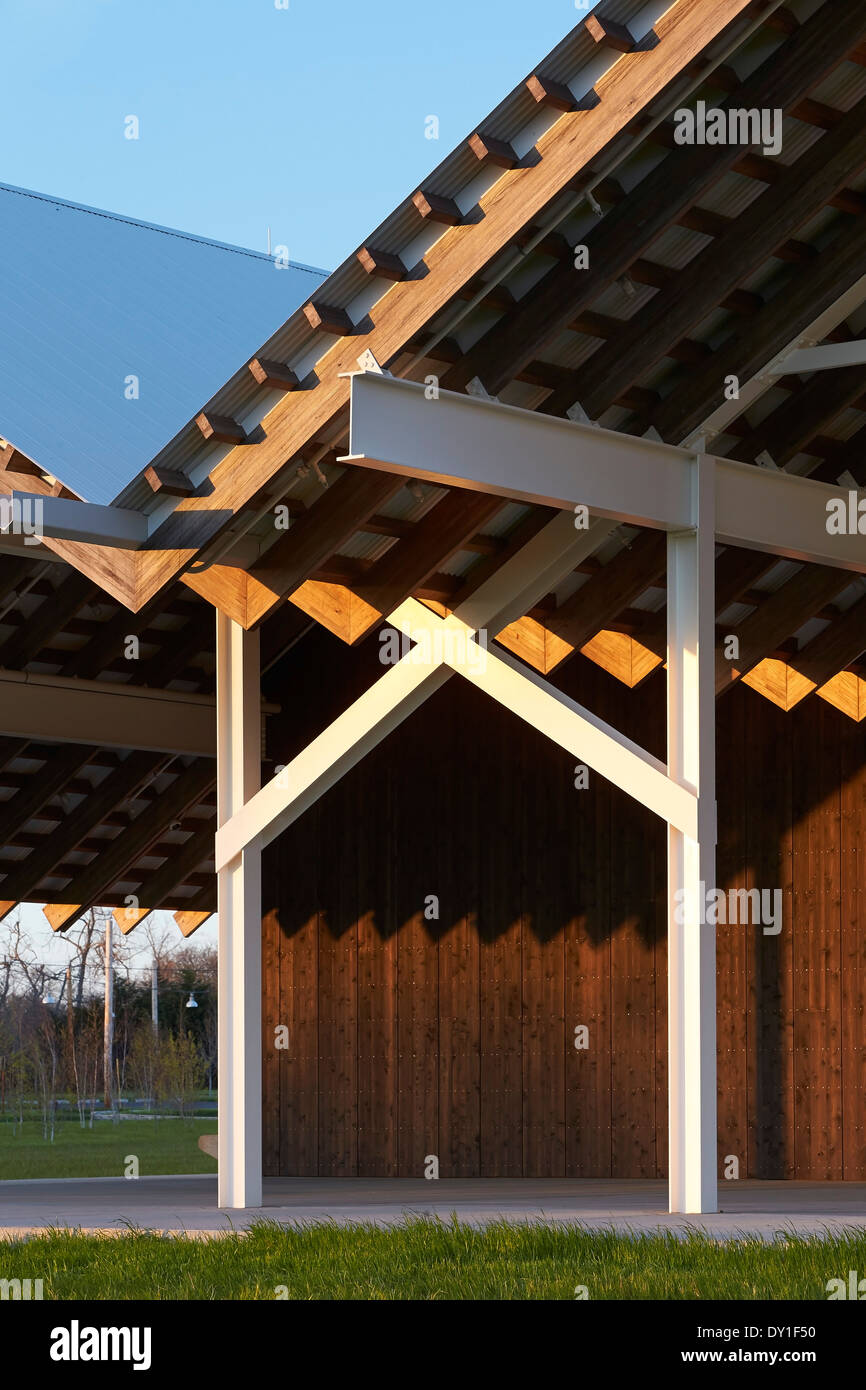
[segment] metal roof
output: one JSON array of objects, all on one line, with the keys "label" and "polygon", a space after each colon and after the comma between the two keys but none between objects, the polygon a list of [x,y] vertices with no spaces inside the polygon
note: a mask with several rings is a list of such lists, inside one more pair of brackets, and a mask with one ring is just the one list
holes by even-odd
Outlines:
[{"label": "metal roof", "polygon": [[273,257],[6,185],[0,188],[0,435],[89,502],[111,503],[165,444],[323,281],[325,272],[301,265],[280,266]]}]

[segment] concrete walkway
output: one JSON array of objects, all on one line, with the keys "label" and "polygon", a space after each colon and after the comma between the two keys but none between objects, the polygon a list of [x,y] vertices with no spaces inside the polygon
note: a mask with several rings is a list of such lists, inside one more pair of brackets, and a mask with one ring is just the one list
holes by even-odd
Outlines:
[{"label": "concrete walkway", "polygon": [[401,1221],[408,1214],[436,1215],[447,1220],[455,1212],[462,1221],[476,1225],[500,1218],[516,1221],[578,1222],[586,1228],[638,1232],[703,1230],[720,1238],[746,1232],[770,1240],[780,1231],[820,1234],[856,1227],[866,1232],[866,1183],[728,1182],[721,1184],[719,1214],[705,1217],[670,1216],[666,1210],[666,1183],[659,1181],[557,1180],[378,1180],[268,1179],[265,1185],[265,1207],[256,1211],[219,1211],[215,1176],[174,1176],[164,1177],[13,1181],[0,1182],[0,1237],[22,1235],[58,1226],[119,1233],[129,1226],[179,1233],[206,1234],[242,1229],[261,1218],[287,1223],[329,1219],[342,1223],[372,1221],[383,1225]]}]

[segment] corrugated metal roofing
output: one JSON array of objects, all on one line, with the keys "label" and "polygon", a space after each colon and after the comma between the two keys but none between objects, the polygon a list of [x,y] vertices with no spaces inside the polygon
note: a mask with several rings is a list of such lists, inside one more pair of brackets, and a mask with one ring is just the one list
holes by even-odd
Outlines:
[{"label": "corrugated metal roofing", "polygon": [[[321,284],[326,273],[299,264],[281,268],[272,257],[36,193],[0,184],[0,435],[88,501],[110,503],[227,380]],[[130,377],[138,379],[138,398],[126,398]]]}]

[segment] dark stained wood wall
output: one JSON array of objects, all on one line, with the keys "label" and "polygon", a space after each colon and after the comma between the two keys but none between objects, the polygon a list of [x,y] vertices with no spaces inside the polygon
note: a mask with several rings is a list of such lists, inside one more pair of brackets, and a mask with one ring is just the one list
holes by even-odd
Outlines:
[{"label": "dark stained wood wall", "polygon": [[[656,1176],[666,1172],[665,833],[657,820],[591,772],[588,791],[574,788],[574,761],[456,677],[266,852],[264,946],[264,1150],[267,1175],[421,1176],[428,1155],[438,1156],[441,1176]],[[719,702],[720,887],[783,888],[784,925],[778,938],[749,927],[719,928],[719,1154],[738,1157],[741,1176],[864,1180],[866,1080],[866,731],[816,698],[787,715],[744,687]],[[302,668],[284,667],[275,695],[285,708],[273,731],[275,758],[286,760],[381,669],[322,635]],[[590,663],[579,659],[562,671],[562,687],[661,756],[664,742],[663,679],[630,693]],[[288,1026],[289,1049],[273,1047],[274,1028]],[[425,900],[438,896],[440,920],[425,920]],[[589,1050],[573,1047],[578,1025],[589,1027]]]}]

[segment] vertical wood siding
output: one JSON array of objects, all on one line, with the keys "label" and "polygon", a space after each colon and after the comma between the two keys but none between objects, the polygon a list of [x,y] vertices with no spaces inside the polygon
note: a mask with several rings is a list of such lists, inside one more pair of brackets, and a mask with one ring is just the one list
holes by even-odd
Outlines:
[{"label": "vertical wood siding", "polygon": [[[265,857],[264,984],[264,1154],[267,1175],[421,1176],[429,1156],[438,1157],[441,1176],[663,1176],[666,1164],[665,832],[661,823],[591,772],[589,790],[574,789],[574,761],[456,677],[268,850]],[[742,1177],[866,1179],[866,731],[815,698],[786,716],[748,689],[737,689],[719,703],[719,887],[783,890],[783,931],[767,937],[759,926],[718,928],[719,1162],[735,1156]],[[324,640],[320,660],[269,692],[284,704],[272,754],[283,762],[338,710],[336,690],[362,689],[374,672]],[[588,663],[576,661],[562,672],[562,687],[657,754],[664,753],[664,691],[660,678],[630,693]],[[271,1045],[279,1024],[288,1027],[288,1049]],[[588,1049],[574,1047],[579,1026],[588,1028]],[[439,900],[438,920],[424,915],[431,896]]]}]

